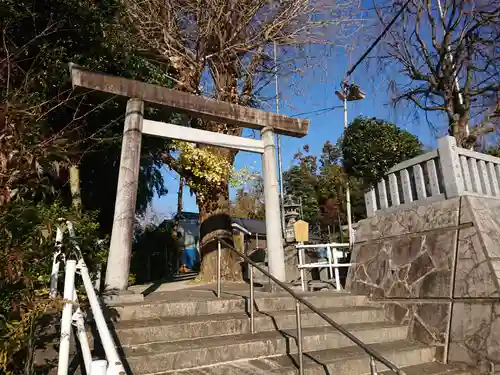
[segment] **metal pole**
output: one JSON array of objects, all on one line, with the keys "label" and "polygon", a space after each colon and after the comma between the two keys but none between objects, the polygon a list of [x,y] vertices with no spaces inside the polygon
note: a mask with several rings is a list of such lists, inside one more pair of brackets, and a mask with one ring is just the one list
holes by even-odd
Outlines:
[{"label": "metal pole", "polygon": [[73,303],[77,306],[76,310],[73,315],[72,319],[77,331],[77,337],[81,347],[82,355],[84,361],[85,367],[87,374],[91,374],[91,370],[92,356],[85,326],[84,314],[79,305],[77,294],[75,289],[74,291]]},{"label": "metal pole", "polygon": [[265,213],[266,235],[268,254],[269,270],[272,275],[277,279],[284,282],[286,280],[285,263],[282,238],[280,214],[280,205],[277,184],[276,161],[276,150],[274,142],[274,133],[272,127],[265,127],[261,132],[261,138],[264,143],[264,152],[262,156],[263,167],[264,185]]},{"label": "metal pole", "polygon": [[91,365],[91,369],[90,374],[86,374],[89,375],[106,375],[107,369],[107,361],[105,360],[94,360]]},{"label": "metal pole", "polygon": [[61,321],[61,329],[59,353],[58,366],[58,375],[67,375],[69,367],[70,342],[71,334],[71,329],[73,310],[73,300],[75,288],[76,260],[68,260],[66,263],[65,271],[64,292],[63,297],[66,302],[63,309]]},{"label": "metal pole", "polygon": [[140,162],[143,115],[144,111],[143,100],[131,98],[127,103],[123,137],[115,207],[111,239],[105,281],[105,289],[115,291],[124,291],[128,286],[128,280],[132,248],[133,226],[134,225]]},{"label": "metal pole", "polygon": [[377,372],[375,359],[372,357],[370,357],[370,371],[371,375],[378,375],[378,372]]},{"label": "metal pole", "polygon": [[59,273],[60,263],[59,256],[61,255],[62,251],[63,232],[61,227],[59,224],[56,229],[56,239],[55,243],[56,251],[53,256],[53,261],[51,274],[50,289],[50,295],[49,293],[50,298],[55,298],[57,294],[58,279]]},{"label": "metal pole", "polygon": [[299,369],[299,373],[300,375],[304,375],[303,358],[302,332],[301,321],[300,302],[296,300],[296,313],[297,333],[297,337],[298,355]]},{"label": "metal pole", "polygon": [[58,258],[61,253],[59,249],[54,255],[53,257],[53,261],[51,274],[50,289],[50,295],[49,293],[50,298],[55,298],[57,294],[57,290],[58,278],[60,263]]},{"label": "metal pole", "polygon": [[[352,246],[352,224],[351,209],[350,186],[349,181],[347,178],[346,189],[346,205],[347,213],[348,233],[349,245]],[[344,108],[344,133],[347,128],[348,124],[347,107],[347,86],[344,86],[344,98],[343,102]]]},{"label": "metal pole", "polygon": [[306,291],[306,276],[305,269],[302,267],[304,263],[304,255],[306,254],[303,254],[304,249],[300,247],[303,243],[304,242],[299,242],[297,247],[296,247],[298,251],[298,260],[300,268],[300,272],[301,284],[302,291]]},{"label": "metal pole", "polygon": [[220,298],[221,296],[221,244],[219,240],[217,243],[217,277],[217,298]]},{"label": "metal pole", "polygon": [[[281,143],[281,137],[278,133],[277,138],[277,147],[278,169],[279,186],[280,200],[280,207],[282,230],[283,238],[285,233],[285,227],[284,204],[284,194],[283,179],[282,166]],[[274,53],[275,75],[275,84],[276,106],[276,113],[279,114],[280,112],[279,89],[278,75],[277,60],[277,45],[274,40]]]},{"label": "metal pole", "polygon": [[250,275],[250,326],[252,335],[255,331],[254,318],[254,305],[255,301],[254,292],[254,275],[253,266],[249,264],[248,263]]}]

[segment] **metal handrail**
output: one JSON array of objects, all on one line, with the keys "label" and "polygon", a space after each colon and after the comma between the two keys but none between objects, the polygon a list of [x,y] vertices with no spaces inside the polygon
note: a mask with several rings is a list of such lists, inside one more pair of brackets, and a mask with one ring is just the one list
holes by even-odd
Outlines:
[{"label": "metal handrail", "polygon": [[254,303],[253,266],[257,269],[289,294],[295,299],[296,303],[298,343],[299,365],[299,370],[301,375],[304,373],[302,357],[302,338],[300,314],[300,304],[302,304],[319,316],[335,329],[348,338],[367,353],[370,357],[370,370],[372,375],[377,375],[377,372],[374,359],[376,360],[398,375],[407,375],[393,363],[373,349],[368,346],[343,327],[343,326],[333,320],[326,314],[305,299],[294,292],[291,288],[281,281],[276,278],[269,272],[258,265],[247,256],[239,251],[222,238],[218,237],[217,260],[217,297],[220,298],[221,294],[221,243],[235,253],[252,267],[249,267],[250,275],[250,297],[251,333],[254,333]]},{"label": "metal handrail", "polygon": [[[86,373],[94,375],[126,375],[125,369],[117,351],[114,341],[106,321],[98,298],[93,286],[88,269],[85,263],[79,246],[75,240],[75,236],[72,221],[65,221],[73,249],[71,256],[77,259],[68,259],[62,251],[62,244],[64,233],[60,225],[57,226],[56,243],[56,250],[53,259],[50,287],[50,297],[54,299],[57,295],[57,289],[60,263],[64,263],[64,292],[63,297],[65,301],[61,321],[61,331],[58,364],[58,375],[67,375],[69,368],[69,358],[71,330],[71,324],[75,325],[77,329],[76,337],[79,341],[82,352]],[[75,278],[77,274],[81,276],[82,281],[105,354],[107,360],[93,360],[85,328],[84,315],[79,305],[76,291]]]}]

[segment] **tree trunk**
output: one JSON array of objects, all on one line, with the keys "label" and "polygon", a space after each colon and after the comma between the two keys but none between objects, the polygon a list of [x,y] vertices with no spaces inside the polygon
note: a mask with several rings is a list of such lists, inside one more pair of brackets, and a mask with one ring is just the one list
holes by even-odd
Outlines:
[{"label": "tree trunk", "polygon": [[470,104],[466,97],[461,99],[460,99],[458,94],[455,90],[455,85],[454,80],[450,77],[449,90],[450,94],[446,96],[445,100],[447,100],[447,108],[449,123],[449,135],[455,137],[458,146],[468,149],[472,149],[476,141],[476,137],[470,134],[469,128],[470,110]]},{"label": "tree trunk", "polygon": [[449,135],[455,137],[458,147],[469,149],[473,149],[477,139],[477,134],[471,134],[469,128],[469,118],[470,114],[469,110],[461,113],[455,114],[453,116],[449,115]]},{"label": "tree trunk", "polygon": [[80,177],[80,170],[78,165],[71,165],[69,169],[70,188],[72,200],[72,204],[75,209],[79,210],[81,206],[81,200]]},{"label": "tree trunk", "polygon": [[183,176],[179,176],[179,183],[177,199],[177,212],[178,218],[180,218],[182,214],[183,206],[183,189],[184,185],[182,177]]},{"label": "tree trunk", "polygon": [[[210,282],[216,281],[217,269],[217,237],[222,237],[230,246],[234,246],[232,234],[231,219],[229,212],[229,188],[227,183],[219,185],[208,186],[203,194],[197,194],[197,201],[199,209],[201,225],[200,230],[200,253],[202,261],[199,278],[201,281]],[[227,281],[238,281],[242,280],[242,272],[240,264],[241,260],[235,253],[227,248],[227,246],[222,245],[221,260],[221,279]]]}]

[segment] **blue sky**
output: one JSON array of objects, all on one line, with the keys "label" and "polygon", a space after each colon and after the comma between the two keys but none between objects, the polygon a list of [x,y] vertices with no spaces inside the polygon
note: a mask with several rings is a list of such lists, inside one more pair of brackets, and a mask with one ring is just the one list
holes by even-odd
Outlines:
[{"label": "blue sky", "polygon": [[[335,95],[335,90],[339,90],[339,84],[343,78],[346,71],[366,49],[366,45],[358,45],[356,50],[349,54],[342,48],[336,49],[328,59],[323,58],[320,65],[305,72],[298,85],[288,77],[279,77],[281,113],[290,116],[300,113],[316,111],[328,107],[339,106],[343,104]],[[379,74],[373,69],[360,65],[351,77],[350,81],[359,84],[367,94],[366,100],[348,103],[348,121],[359,115],[375,117],[391,121],[418,136],[425,146],[434,147],[436,136],[430,129],[423,115],[415,117],[413,111],[402,109],[396,110],[390,103],[390,94],[388,90],[388,78],[398,79],[396,70],[393,77]],[[286,170],[293,162],[293,156],[303,145],[308,144],[312,154],[319,154],[325,141],[329,140],[335,142],[343,132],[343,110],[339,108],[332,111],[302,117],[310,118],[310,127],[309,134],[305,137],[300,139],[288,137],[281,137],[283,169]],[[165,168],[164,177],[169,193],[165,196],[154,199],[152,209],[156,215],[170,217],[176,210],[177,200],[178,178],[176,173]],[[238,169],[245,167],[249,167],[260,173],[261,160],[259,155],[247,153],[238,153],[235,166]],[[195,200],[186,188],[184,195],[184,211],[198,212]],[[275,102],[264,103],[262,110],[275,111]],[[267,88],[270,93],[274,91],[274,83]],[[433,118],[433,122],[440,123],[440,118]],[[249,130],[245,136],[254,136]]]}]

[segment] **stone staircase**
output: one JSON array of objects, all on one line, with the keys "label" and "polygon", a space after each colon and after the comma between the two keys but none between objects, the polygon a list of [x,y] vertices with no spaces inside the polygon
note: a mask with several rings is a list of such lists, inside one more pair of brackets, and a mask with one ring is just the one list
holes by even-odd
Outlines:
[{"label": "stone staircase", "polygon": [[[224,292],[220,299],[216,298],[212,288],[202,287],[172,292],[156,292],[148,295],[143,302],[137,303],[114,304],[109,306],[108,315],[114,318],[113,326],[125,360],[131,374],[138,375],[154,374],[217,375],[298,374],[297,357],[295,301],[286,292],[272,293],[256,291],[255,333],[251,335],[248,311],[247,286],[228,285],[223,287]],[[383,309],[370,304],[366,297],[328,291],[300,294],[378,352],[404,369],[407,375],[435,374],[466,375],[470,373],[433,362],[434,349],[407,340],[407,327],[386,322]],[[357,375],[369,373],[369,357],[364,351],[324,322],[320,317],[303,306],[302,313],[304,361],[305,375],[321,375],[328,374]],[[379,364],[379,374],[390,374]]]}]

